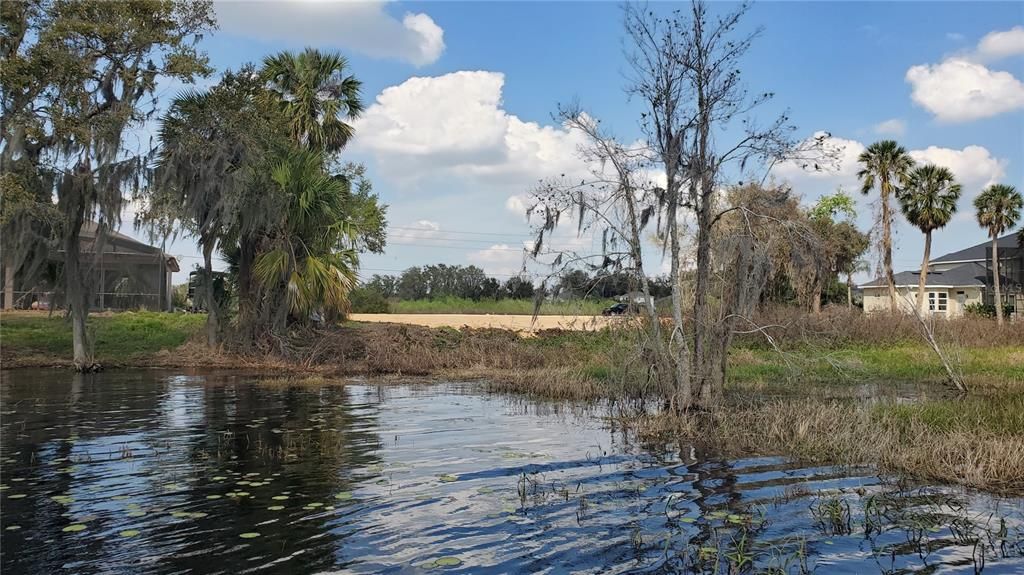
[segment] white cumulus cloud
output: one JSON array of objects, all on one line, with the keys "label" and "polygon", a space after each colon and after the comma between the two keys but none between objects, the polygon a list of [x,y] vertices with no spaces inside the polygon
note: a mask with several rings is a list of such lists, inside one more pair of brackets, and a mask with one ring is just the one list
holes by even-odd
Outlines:
[{"label": "white cumulus cloud", "polygon": [[223,30],[231,34],[270,41],[284,41],[299,47],[309,45],[328,46],[357,51],[372,57],[403,60],[418,66],[434,63],[445,50],[444,31],[425,13],[408,13],[400,20],[385,11],[386,1],[376,0],[356,2],[320,2],[314,1],[292,2],[278,1],[220,1],[215,3],[218,22]]},{"label": "white cumulus cloud", "polygon": [[[860,222],[866,229],[870,220],[869,204],[876,198],[874,193],[864,196],[859,193],[861,185],[856,175],[860,168],[857,158],[866,148],[860,141],[833,136],[825,140],[825,147],[838,151],[838,165],[833,169],[814,171],[792,162],[781,163],[773,172],[774,177],[791,185],[808,205],[821,196],[833,192],[842,187],[856,199],[860,207]],[[977,145],[969,145],[959,149],[932,146],[922,149],[908,150],[910,155],[918,165],[933,164],[949,168],[963,187],[963,197],[961,201],[961,212],[970,212],[969,201],[988,185],[1002,181],[1006,176],[1007,160],[994,156],[987,148]]]},{"label": "white cumulus cloud", "polygon": [[954,122],[964,122],[993,116],[1024,107],[1024,85],[1010,73],[1003,71],[994,71],[978,63],[962,58],[952,58],[938,64],[913,66],[906,72],[905,80],[912,85],[912,100],[932,113],[941,121]]},{"label": "white cumulus cloud", "polygon": [[[407,185],[432,176],[458,177],[463,181],[501,193],[502,198],[527,192],[539,179],[584,173],[586,165],[578,158],[577,149],[582,140],[580,135],[557,126],[547,126],[523,120],[503,108],[502,93],[505,77],[502,73],[486,71],[459,71],[435,77],[414,77],[382,91],[356,124],[355,150],[372,153],[385,175]],[[520,206],[510,201],[509,207],[517,210]]]},{"label": "white cumulus cloud", "polygon": [[995,31],[988,34],[982,38],[978,45],[977,50],[979,57],[987,59],[997,59],[1017,55],[1024,54],[1024,27],[1019,25],[1005,31]]},{"label": "white cumulus cloud", "polygon": [[426,239],[431,239],[438,238],[441,234],[441,227],[439,223],[424,219],[404,226],[398,226],[394,227],[389,235],[389,240],[397,242],[407,242]]},{"label": "white cumulus cloud", "polygon": [[977,145],[970,145],[958,150],[954,149],[932,146],[922,150],[910,150],[910,156],[919,164],[933,164],[949,168],[954,174],[964,189],[964,196],[969,198],[975,196],[985,187],[991,184],[999,182],[1006,174],[1006,161],[993,156],[988,149]]},{"label": "white cumulus cloud", "polygon": [[507,276],[518,275],[523,269],[525,260],[525,253],[522,246],[503,244],[494,244],[488,248],[472,252],[467,255],[467,260],[481,268],[486,274],[494,276]]},{"label": "white cumulus cloud", "polygon": [[[817,162],[813,159],[795,161],[791,160],[778,164],[773,171],[773,175],[785,180],[789,180],[806,178],[814,180],[830,180],[834,179],[845,180],[855,176],[859,168],[858,159],[861,153],[865,150],[865,146],[859,141],[832,136],[823,138],[821,145],[821,157]],[[807,146],[823,134],[819,132],[803,143]]]},{"label": "white cumulus cloud", "polygon": [[894,118],[879,123],[873,126],[873,130],[876,134],[885,135],[902,136],[906,130],[906,123],[902,119]]},{"label": "white cumulus cloud", "polygon": [[1024,84],[1009,72],[991,69],[987,63],[1009,57],[1024,54],[1024,26],[1016,26],[1008,30],[994,31],[984,36],[973,50],[965,50],[936,64],[915,65],[907,70],[904,80],[912,86],[912,100],[933,114],[941,121],[952,122],[964,122],[994,116],[1024,107]]}]

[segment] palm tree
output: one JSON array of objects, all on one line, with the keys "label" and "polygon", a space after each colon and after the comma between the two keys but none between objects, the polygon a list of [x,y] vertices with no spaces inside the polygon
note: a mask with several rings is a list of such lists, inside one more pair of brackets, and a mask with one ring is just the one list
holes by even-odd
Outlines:
[{"label": "palm tree", "polygon": [[279,120],[272,131],[265,125],[264,114],[254,105],[252,96],[262,83],[250,77],[254,70],[244,69],[238,73],[226,72],[220,83],[205,91],[187,90],[177,96],[160,120],[158,132],[160,147],[148,210],[143,219],[167,236],[185,228],[197,237],[203,254],[203,286],[207,312],[207,342],[210,347],[216,347],[224,318],[214,294],[212,257],[217,245],[223,245],[227,228],[238,223],[240,208],[264,207],[250,196],[260,188],[254,184],[252,175],[264,166],[265,149],[273,136],[286,137]]},{"label": "palm tree", "polygon": [[353,135],[353,127],[345,121],[355,120],[364,109],[360,97],[361,82],[353,76],[344,74],[349,64],[341,54],[324,53],[312,48],[297,54],[286,51],[264,58],[262,74],[290,124],[292,138],[300,147],[334,153],[344,147]]},{"label": "palm tree", "polygon": [[1021,209],[1024,205],[1024,198],[1013,186],[1002,184],[994,184],[985,189],[974,201],[978,224],[987,230],[992,239],[992,254],[996,315],[999,326],[1003,323],[1003,313],[1001,297],[998,252],[998,236],[1015,225],[1020,216]]},{"label": "palm tree", "polygon": [[961,195],[961,186],[955,182],[954,174],[947,168],[931,165],[926,165],[913,170],[908,177],[907,186],[896,195],[902,210],[908,222],[920,229],[925,236],[925,245],[917,295],[917,310],[924,313],[926,281],[930,256],[932,232],[945,226],[951,219],[957,208],[957,203]]},{"label": "palm tree", "polygon": [[898,312],[897,299],[892,266],[892,243],[891,232],[892,214],[889,204],[889,199],[905,181],[908,174],[913,167],[913,161],[905,149],[892,140],[884,140],[873,144],[859,156],[858,160],[862,167],[857,176],[862,181],[862,194],[869,194],[877,182],[879,187],[881,202],[881,212],[883,264],[889,293],[892,313]]},{"label": "palm tree", "polygon": [[346,215],[347,180],[329,175],[323,168],[323,155],[317,151],[297,150],[289,154],[273,168],[272,179],[279,188],[285,203],[280,223],[270,232],[268,248],[257,256],[253,270],[255,279],[270,293],[283,284],[287,304],[274,320],[277,328],[283,327],[289,311],[294,317],[305,318],[317,311],[342,312],[349,292],[355,284],[358,256],[355,247],[359,232]]}]

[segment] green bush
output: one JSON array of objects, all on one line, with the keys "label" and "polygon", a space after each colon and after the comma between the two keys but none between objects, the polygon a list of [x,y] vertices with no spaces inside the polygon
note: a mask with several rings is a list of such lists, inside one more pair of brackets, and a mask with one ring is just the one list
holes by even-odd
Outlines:
[{"label": "green bush", "polygon": [[[996,307],[992,304],[973,303],[965,305],[964,309],[966,314],[981,317],[994,318],[996,315]],[[1008,317],[1014,310],[1014,306],[1008,304],[1004,304],[1003,309],[1003,313],[1004,317]]]},{"label": "green bush", "polygon": [[384,296],[374,289],[363,287],[354,289],[350,292],[349,297],[350,308],[352,313],[390,313],[390,306],[388,301]]}]

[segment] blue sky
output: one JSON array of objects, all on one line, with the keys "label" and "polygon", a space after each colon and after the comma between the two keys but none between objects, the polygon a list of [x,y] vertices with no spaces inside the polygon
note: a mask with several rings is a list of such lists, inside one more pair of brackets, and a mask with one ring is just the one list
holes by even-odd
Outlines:
[{"label": "blue sky", "polygon": [[[530,232],[520,212],[530,188],[540,178],[585,170],[576,156],[577,140],[550,119],[559,103],[577,100],[623,141],[638,139],[638,105],[626,97],[620,7],[617,3],[547,2],[335,3],[307,2],[216,3],[221,28],[202,42],[218,71],[259,60],[267,53],[310,46],[340,51],[351,59],[352,72],[364,82],[364,101],[370,106],[345,157],[366,163],[377,192],[389,206],[391,244],[384,255],[364,256],[365,276],[431,263],[475,264],[504,278],[523,264],[519,248]],[[855,192],[855,153],[877,139],[895,138],[921,161],[944,164],[953,169],[966,189],[959,216],[934,238],[933,253],[940,254],[985,240],[984,232],[974,223],[969,201],[986,185],[998,181],[1024,187],[1024,4],[969,2],[764,2],[754,4],[743,23],[749,31],[761,25],[763,32],[746,59],[743,74],[751,90],[775,92],[775,100],[756,114],[765,120],[787,108],[802,137],[827,129],[846,160],[835,173],[811,175],[783,165],[772,176],[790,183],[807,203],[841,185]],[[902,222],[898,226],[896,264],[901,269],[919,265],[922,236]],[[169,250],[181,256],[186,271],[199,261],[193,240],[178,239]],[[561,231],[556,243],[586,250],[590,242],[575,237],[574,229]],[[870,226],[871,202],[859,197],[861,228]],[[651,3],[660,12],[688,7],[685,3]],[[648,266],[656,271],[663,264],[652,245]],[[735,5],[713,2],[711,10],[725,10]]]}]

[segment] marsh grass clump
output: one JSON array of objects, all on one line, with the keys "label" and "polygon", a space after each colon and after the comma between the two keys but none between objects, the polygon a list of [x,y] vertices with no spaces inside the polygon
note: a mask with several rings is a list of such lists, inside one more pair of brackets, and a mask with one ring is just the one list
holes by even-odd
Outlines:
[{"label": "marsh grass clump", "polygon": [[685,438],[719,451],[735,454],[784,455],[811,462],[876,465],[880,470],[1000,492],[1024,493],[1024,427],[1017,425],[1022,397],[975,397],[960,401],[925,402],[918,406],[853,401],[800,399],[772,399],[733,404],[714,411],[655,415],[637,422],[641,435],[653,438],[666,436]]}]

